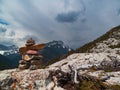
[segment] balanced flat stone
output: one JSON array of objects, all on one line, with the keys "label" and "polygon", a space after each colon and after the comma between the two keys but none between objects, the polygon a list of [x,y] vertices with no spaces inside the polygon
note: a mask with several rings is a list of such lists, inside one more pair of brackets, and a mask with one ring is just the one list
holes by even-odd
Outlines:
[{"label": "balanced flat stone", "polygon": [[27,46],[19,48],[19,52],[22,54],[23,54],[29,50],[39,50],[44,48],[45,46],[45,44],[36,44],[38,45],[28,46],[27,48]]}]

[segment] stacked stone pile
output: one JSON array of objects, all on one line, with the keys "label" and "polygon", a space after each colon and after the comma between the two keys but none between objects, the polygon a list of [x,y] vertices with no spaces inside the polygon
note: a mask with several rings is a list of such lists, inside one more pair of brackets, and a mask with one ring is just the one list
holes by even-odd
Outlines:
[{"label": "stacked stone pile", "polygon": [[[29,56],[33,58],[28,59],[30,60],[23,59],[19,61],[19,69],[21,70],[30,68],[31,69],[36,69],[41,68],[42,56],[38,55],[32,55],[34,56],[30,55],[26,55],[29,57]],[[25,57],[26,57],[26,56],[25,55]]]},{"label": "stacked stone pile", "polygon": [[25,46],[26,45],[25,47],[21,47],[19,50],[19,51],[22,55],[22,60],[19,61],[19,66],[17,67],[21,70],[28,69],[32,69],[32,70],[36,69],[40,69],[41,68],[42,58],[44,58],[40,55],[39,50],[44,47],[44,44],[36,45],[35,46],[35,41],[31,38],[26,42]]}]

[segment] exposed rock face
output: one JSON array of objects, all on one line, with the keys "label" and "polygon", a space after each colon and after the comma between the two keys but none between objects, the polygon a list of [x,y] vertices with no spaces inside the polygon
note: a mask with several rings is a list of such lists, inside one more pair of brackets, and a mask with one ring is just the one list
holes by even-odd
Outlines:
[{"label": "exposed rock face", "polygon": [[0,81],[1,81],[6,78],[6,77],[11,76],[11,74],[10,76],[11,72],[16,71],[16,69],[9,69],[11,70],[6,70],[0,71]]},{"label": "exposed rock face", "polygon": [[[52,90],[50,89],[54,88],[54,90],[64,90],[63,88],[55,86],[54,82],[52,80],[49,76],[49,70],[45,69],[37,69],[39,70],[35,70],[29,71],[31,70],[16,71],[12,70],[14,71],[9,71],[8,75],[4,77],[6,77],[7,78],[3,78],[0,83],[0,86],[1,90],[19,90],[23,89],[21,90],[27,90],[25,89],[30,90]],[[1,71],[2,73],[6,71]]]},{"label": "exposed rock face", "polygon": [[[46,86],[46,82],[45,81],[47,78],[49,74],[50,73],[46,70],[41,70],[43,69],[39,70],[34,70],[32,71],[26,70],[19,72],[14,72],[12,73],[12,77],[18,81],[14,83],[18,84],[16,85],[20,87],[15,87],[17,88],[24,88],[25,89],[26,88],[31,89],[29,88],[34,88],[35,86],[40,87],[41,85],[41,88],[45,88]],[[20,83],[17,83],[18,82]]]},{"label": "exposed rock face", "polygon": [[100,65],[100,63],[104,61],[111,62],[112,62],[114,58],[110,58],[113,57],[117,57],[114,59],[120,61],[120,56],[116,54],[112,54],[111,52],[111,54],[107,53],[75,53],[77,54],[73,54],[64,59],[49,66],[51,68],[60,67],[64,70],[69,70],[68,66],[66,65],[70,65],[75,69],[82,67],[85,67],[86,68],[91,66]]}]

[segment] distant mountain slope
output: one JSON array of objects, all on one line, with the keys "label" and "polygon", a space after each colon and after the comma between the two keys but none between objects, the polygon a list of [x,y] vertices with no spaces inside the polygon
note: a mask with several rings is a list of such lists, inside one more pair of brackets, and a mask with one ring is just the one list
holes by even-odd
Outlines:
[{"label": "distant mountain slope", "polygon": [[[71,48],[70,48],[61,41],[53,41],[46,43],[46,45],[44,49],[42,50],[40,50],[41,55],[43,55],[44,59],[43,57],[42,63],[45,64],[54,58],[58,57],[65,54],[70,51],[71,51]],[[0,46],[2,46],[0,51],[2,51],[0,52],[4,54],[3,55],[11,60],[11,62],[10,62],[12,66],[12,67],[16,68],[18,65],[19,60],[23,59],[22,58],[22,55],[18,53],[18,48],[14,45],[10,47],[9,45],[9,47],[2,45]],[[4,50],[3,47],[6,47]]]},{"label": "distant mountain slope", "polygon": [[[7,46],[0,44],[0,54],[5,58],[7,58],[7,60],[3,61],[8,64],[9,64],[10,68],[13,68],[18,66],[18,62],[21,57],[21,56],[18,52],[18,47],[14,45],[8,46]],[[0,60],[3,60],[1,56],[0,59]],[[5,69],[7,68],[2,68]],[[8,59],[9,59],[9,60],[8,61]],[[1,64],[1,61],[0,62]]]},{"label": "distant mountain slope", "polygon": [[102,52],[106,52],[111,53],[109,52],[119,53],[120,55],[120,26],[118,26],[114,28],[109,31],[100,37],[93,41],[84,45],[76,50],[76,52],[85,53],[86,52],[90,53],[94,52],[98,53]]},{"label": "distant mountain slope", "polygon": [[22,58],[22,55],[18,54],[20,53],[14,53],[16,54],[12,54],[5,56],[11,60],[11,63],[13,68],[17,68],[19,63],[18,64],[19,60],[23,59]]},{"label": "distant mountain slope", "polygon": [[18,53],[18,47],[14,45],[8,46],[7,46],[0,44],[0,54],[5,56],[13,54]]},{"label": "distant mountain slope", "polygon": [[4,56],[0,54],[0,70],[12,68],[12,67],[10,63],[11,61],[7,58]]},{"label": "distant mountain slope", "polygon": [[4,45],[0,45],[0,50],[8,50],[8,47]]},{"label": "distant mountain slope", "polygon": [[43,64],[47,63],[48,62],[52,59],[57,58],[55,57],[59,57],[69,52],[70,50],[71,52],[71,48],[70,48],[67,46],[61,41],[52,41],[48,43],[47,43],[45,48],[41,51],[41,55],[42,54],[44,58],[43,59]]}]

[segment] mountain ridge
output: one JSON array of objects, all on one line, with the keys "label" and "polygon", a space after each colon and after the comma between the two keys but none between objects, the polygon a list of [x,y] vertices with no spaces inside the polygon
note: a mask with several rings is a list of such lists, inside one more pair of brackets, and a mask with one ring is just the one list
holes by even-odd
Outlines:
[{"label": "mountain ridge", "polygon": [[[98,42],[103,41],[109,38],[110,35],[114,33],[112,32],[119,31],[120,31],[120,25],[118,26],[113,28],[101,36],[94,40],[84,45],[77,49],[76,48],[76,52],[81,53],[89,52],[89,50],[96,46],[96,43],[100,43]],[[120,39],[120,36],[117,37]],[[118,45],[119,46],[120,48],[120,45]]]},{"label": "mountain ridge", "polygon": [[18,47],[15,45],[8,46],[0,44],[0,54],[4,55],[5,56],[13,54],[18,53]]}]

